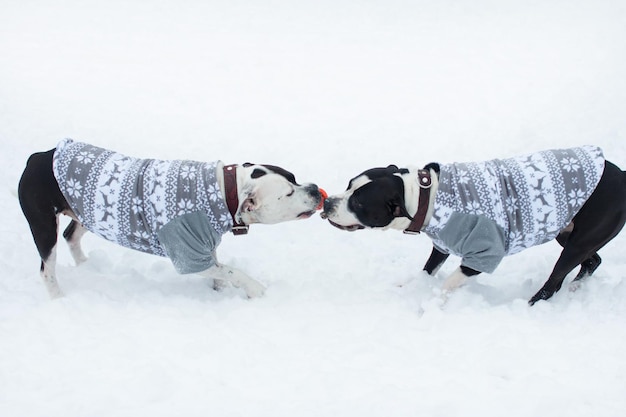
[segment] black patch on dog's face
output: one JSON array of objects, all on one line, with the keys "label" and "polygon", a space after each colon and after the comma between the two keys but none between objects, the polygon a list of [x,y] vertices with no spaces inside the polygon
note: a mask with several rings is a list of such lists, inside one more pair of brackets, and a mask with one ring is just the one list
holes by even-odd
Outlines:
[{"label": "black patch on dog's face", "polygon": [[254,169],[251,175],[251,178],[255,179],[263,176],[267,174],[266,172],[260,169],[256,168],[257,169]]},{"label": "black patch on dog's face", "polygon": [[299,185],[296,181],[295,176],[294,174],[280,167],[275,166],[271,165],[262,165],[266,168],[277,174],[281,175],[291,183],[295,185]]},{"label": "black patch on dog's face", "polygon": [[390,165],[384,168],[380,167],[367,170],[350,180],[347,189],[350,189],[352,186],[355,179],[365,176],[374,181],[375,179],[382,178],[392,176],[397,173],[401,174],[405,174],[409,172],[409,170],[405,168],[400,169],[395,165]]},{"label": "black patch on dog's face", "polygon": [[[355,190],[348,200],[348,209],[354,213],[357,218],[364,226],[371,227],[386,227],[397,217],[406,217],[411,218],[405,207],[404,192],[404,181],[399,177],[387,172],[385,176],[382,171],[376,171],[377,178]],[[386,170],[389,168],[382,168],[379,170]]]},{"label": "black patch on dog's face", "polygon": [[[296,181],[294,174],[280,167],[272,165],[260,164],[265,168],[272,172],[282,176],[289,182],[295,185],[300,185]],[[253,172],[251,176],[253,179],[258,178],[262,176],[268,174],[257,167]],[[242,166],[247,167],[255,165],[251,163],[246,163]]]}]

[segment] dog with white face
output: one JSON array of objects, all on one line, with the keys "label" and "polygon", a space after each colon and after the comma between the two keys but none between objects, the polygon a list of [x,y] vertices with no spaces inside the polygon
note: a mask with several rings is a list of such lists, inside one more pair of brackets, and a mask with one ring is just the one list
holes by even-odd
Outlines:
[{"label": "dog with white face", "polygon": [[555,239],[564,248],[546,283],[529,301],[531,305],[540,300],[546,300],[559,290],[567,274],[580,264],[580,270],[572,285],[573,290],[596,270],[602,260],[596,252],[617,235],[626,222],[626,173],[604,158],[600,149],[591,145],[577,148],[550,150],[512,158],[480,162],[443,164],[433,163],[422,169],[389,167],[369,169],[351,180],[345,192],[327,198],[321,215],[337,228],[352,231],[368,228],[401,230],[413,234],[423,232],[433,240],[433,250],[423,270],[433,276],[451,253],[461,258],[461,266],[447,278],[443,285],[444,293],[450,292],[465,282],[468,277],[484,272],[492,273],[504,256]]},{"label": "dog with white face", "polygon": [[219,263],[215,251],[224,233],[245,234],[252,223],[272,224],[308,218],[321,208],[323,200],[322,191],[314,184],[298,184],[293,174],[278,166],[251,164],[225,166],[220,160],[211,163],[183,160],[138,159],[88,144],[65,139],[52,150],[33,154],[29,159],[18,188],[20,204],[28,222],[41,259],[41,274],[50,296],[54,298],[62,295],[55,274],[58,215],[64,214],[73,218],[63,235],[77,264],[87,260],[79,243],[86,230],[128,248],[170,258],[177,271],[182,274],[195,273],[213,280],[217,289],[226,281],[243,289],[249,298],[263,295],[264,286],[241,271]]}]

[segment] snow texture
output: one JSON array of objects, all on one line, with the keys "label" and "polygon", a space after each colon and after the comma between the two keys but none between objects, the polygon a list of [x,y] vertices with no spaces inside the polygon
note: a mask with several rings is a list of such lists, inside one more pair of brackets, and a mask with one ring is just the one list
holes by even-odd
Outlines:
[{"label": "snow texture", "polygon": [[76,268],[64,243],[59,244],[57,273],[66,297],[51,302],[38,273],[39,259],[16,197],[17,182],[30,153],[53,148],[65,136],[144,158],[270,163],[292,170],[300,182],[314,181],[332,194],[344,190],[350,177],[375,166],[478,161],[587,144],[601,146],[607,159],[626,169],[626,2],[605,0],[583,1],[314,1],[78,1],[4,0],[0,5],[0,207],[4,220],[0,226],[0,415],[9,417],[150,416],[511,416],[622,416],[626,407],[626,231],[602,250],[603,264],[575,293],[565,287],[550,300],[528,308],[527,300],[542,286],[560,251],[553,241],[506,258],[494,273],[473,279],[443,303],[439,291],[443,278],[457,267],[459,258],[451,258],[434,278],[420,272],[432,246],[428,238],[389,231],[342,232],[318,218],[270,226],[254,225],[246,237],[225,236],[218,252],[221,261],[243,270],[269,287],[265,297],[248,301],[240,290],[228,288],[218,293],[196,275],[180,276],[167,259],[122,248],[89,233],[83,240],[89,260]]}]

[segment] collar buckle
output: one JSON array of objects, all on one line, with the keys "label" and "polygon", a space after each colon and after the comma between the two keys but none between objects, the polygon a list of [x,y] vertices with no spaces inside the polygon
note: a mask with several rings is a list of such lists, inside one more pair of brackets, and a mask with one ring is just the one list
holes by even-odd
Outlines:
[{"label": "collar buckle", "polygon": [[249,230],[249,226],[247,225],[234,225],[231,230],[234,235],[243,235],[247,234]]}]

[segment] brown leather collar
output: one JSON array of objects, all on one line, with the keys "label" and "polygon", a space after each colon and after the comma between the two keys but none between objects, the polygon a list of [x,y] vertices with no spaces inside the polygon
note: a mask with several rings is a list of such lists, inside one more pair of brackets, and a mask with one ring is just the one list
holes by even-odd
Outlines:
[{"label": "brown leather collar", "polygon": [[231,230],[234,235],[242,235],[248,233],[249,226],[237,221],[236,214],[239,206],[236,171],[238,166],[234,164],[232,165],[226,165],[223,167],[226,202],[233,221],[233,226]]},{"label": "brown leather collar", "polygon": [[418,180],[420,188],[417,213],[414,216],[409,226],[404,231],[405,234],[419,234],[424,223],[429,206],[430,194],[430,189],[432,181],[429,169],[422,169],[418,171]]}]

